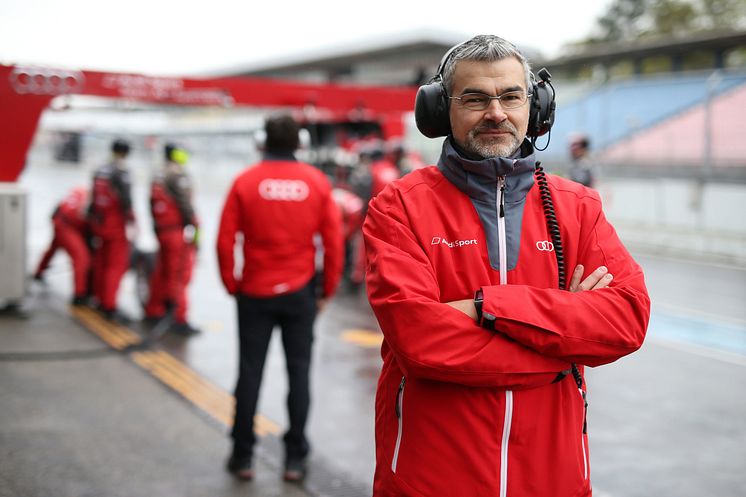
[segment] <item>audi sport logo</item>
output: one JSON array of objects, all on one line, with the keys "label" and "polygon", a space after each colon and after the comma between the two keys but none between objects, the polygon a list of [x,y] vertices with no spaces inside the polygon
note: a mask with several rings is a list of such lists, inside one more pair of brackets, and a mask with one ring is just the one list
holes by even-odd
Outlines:
[{"label": "audi sport logo", "polygon": [[265,179],[259,183],[259,194],[264,198],[268,200],[289,201],[295,201],[299,202],[305,200],[309,194],[309,188],[307,184],[301,180],[273,179]]},{"label": "audi sport logo", "polygon": [[444,245],[450,248],[467,246],[468,245],[477,245],[477,239],[463,240],[459,240],[449,241],[442,237],[434,236],[431,241],[431,245]]},{"label": "audi sport logo", "polygon": [[554,251],[554,247],[552,242],[544,240],[545,241],[538,241],[536,242],[536,246],[539,251],[547,251],[549,252]]},{"label": "audi sport logo", "polygon": [[81,72],[42,68],[26,68],[20,67],[14,69],[9,76],[9,81],[12,88],[19,94],[50,95],[59,95],[72,93],[76,93],[82,90],[84,83],[84,76]]}]

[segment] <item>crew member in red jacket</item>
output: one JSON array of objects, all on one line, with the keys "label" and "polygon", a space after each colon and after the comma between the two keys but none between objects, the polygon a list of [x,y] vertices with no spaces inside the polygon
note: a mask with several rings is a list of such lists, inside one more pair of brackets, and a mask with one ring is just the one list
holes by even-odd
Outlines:
[{"label": "crew member in red jacket", "polygon": [[[367,156],[372,162],[368,165],[369,175],[369,199],[377,196],[388,184],[402,176],[399,167],[399,155],[394,148],[385,153],[383,143],[377,139],[373,139],[364,149]],[[362,238],[362,233],[358,232],[355,237],[355,258],[350,273],[350,282],[355,287],[360,286],[365,278],[365,247]]]},{"label": "crew member in red jacket", "polygon": [[43,275],[56,251],[60,248],[64,249],[70,257],[73,269],[74,296],[72,300],[72,305],[79,306],[87,303],[89,295],[89,275],[91,260],[90,251],[88,244],[89,230],[87,216],[89,194],[87,189],[83,187],[77,187],[72,190],[56,208],[52,216],[54,228],[54,235],[50,245],[42,257],[34,274],[34,279],[41,280]]},{"label": "crew member in red jacket", "polygon": [[122,279],[128,268],[130,252],[128,234],[128,230],[133,230],[135,219],[132,207],[130,176],[125,161],[130,151],[130,144],[126,141],[117,138],[112,145],[112,160],[97,170],[94,175],[89,217],[94,247],[92,267],[93,271],[93,292],[105,317],[110,320],[129,321],[117,308],[117,294]]},{"label": "crew member in red jacket", "polygon": [[[418,170],[390,184],[370,204],[364,228],[368,262],[367,285],[369,299],[384,334],[383,365],[376,396],[376,450],[374,496],[577,497],[591,496],[583,367],[604,365],[640,348],[646,332],[650,306],[642,272],[605,218],[597,191],[543,172],[536,159],[532,142],[552,125],[554,93],[543,70],[535,83],[526,60],[511,43],[494,36],[477,36],[446,53],[434,80],[419,89],[415,112],[418,128],[429,137],[446,136],[438,164]],[[565,279],[564,266],[574,270]]]},{"label": "crew member in red jacket", "polygon": [[[340,213],[332,197],[331,185],[323,173],[310,165],[296,161],[293,155],[299,144],[299,125],[289,115],[268,118],[265,125],[264,160],[240,173],[231,187],[223,209],[218,235],[217,250],[222,280],[228,292],[237,297],[240,352],[238,381],[235,389],[236,407],[232,436],[234,444],[227,468],[241,479],[253,479],[252,457],[255,440],[253,421],[267,348],[275,325],[281,327],[289,380],[288,406],[290,427],[284,436],[285,452],[285,480],[298,480],[304,477],[309,446],[305,433],[310,400],[309,377],[314,319],[326,300],[333,295],[341,276],[343,253]],[[316,279],[314,237],[317,233],[321,235],[324,250],[322,282]],[[239,232],[242,240],[243,266],[241,277],[235,275],[234,246]]]},{"label": "crew member in red jacket", "polygon": [[192,186],[184,167],[188,159],[188,152],[181,147],[168,143],[164,148],[166,162],[163,170],[152,181],[150,202],[154,228],[159,244],[159,249],[154,270],[150,282],[150,295],[145,310],[146,320],[157,321],[165,318],[174,320],[168,329],[177,334],[188,336],[199,333],[199,330],[191,326],[187,320],[187,287],[191,277],[198,240],[198,225],[192,201]]},{"label": "crew member in red jacket", "polygon": [[370,165],[371,175],[371,197],[374,197],[384,189],[387,184],[399,178],[401,174],[397,164],[388,157],[385,156],[375,161]]}]

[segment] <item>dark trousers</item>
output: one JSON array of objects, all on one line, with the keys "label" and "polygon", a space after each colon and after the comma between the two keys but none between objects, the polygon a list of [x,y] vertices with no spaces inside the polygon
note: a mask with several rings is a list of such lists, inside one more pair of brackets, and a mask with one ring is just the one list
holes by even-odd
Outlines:
[{"label": "dark trousers", "polygon": [[234,442],[233,454],[237,457],[250,457],[256,440],[253,427],[262,375],[268,347],[274,326],[278,325],[281,329],[283,345],[286,359],[289,387],[287,402],[290,425],[284,437],[286,458],[303,458],[309,453],[309,445],[304,433],[310,405],[309,375],[313,334],[313,325],[317,310],[313,281],[299,291],[275,297],[259,298],[239,294],[237,298],[240,349],[238,382],[235,389],[236,409],[232,435]]}]

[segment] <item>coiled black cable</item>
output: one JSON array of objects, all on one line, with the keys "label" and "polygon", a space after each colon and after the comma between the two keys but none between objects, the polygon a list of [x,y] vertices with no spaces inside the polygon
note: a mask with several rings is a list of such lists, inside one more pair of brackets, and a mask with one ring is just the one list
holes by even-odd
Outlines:
[{"label": "coiled black cable", "polygon": [[551,194],[546,176],[540,161],[536,161],[535,174],[541,197],[548,230],[553,245],[558,267],[558,280],[560,289],[566,289],[566,271],[560,231]]},{"label": "coiled black cable", "polygon": [[[553,245],[558,267],[558,284],[560,289],[566,289],[566,271],[560,231],[550,190],[549,190],[547,178],[540,161],[536,161],[535,174],[541,197],[548,230]],[[583,385],[584,381],[577,365],[572,362],[571,369],[572,375],[578,387],[582,392],[586,411],[588,406],[586,398],[586,394],[583,390]],[[586,425],[584,421],[584,434],[586,431]]]}]

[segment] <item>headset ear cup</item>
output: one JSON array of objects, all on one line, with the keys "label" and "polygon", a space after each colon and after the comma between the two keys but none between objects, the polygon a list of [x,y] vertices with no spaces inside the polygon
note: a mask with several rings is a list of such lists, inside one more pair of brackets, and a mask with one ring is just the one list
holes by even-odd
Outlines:
[{"label": "headset ear cup", "polygon": [[415,103],[415,118],[417,127],[422,134],[429,138],[434,138],[446,136],[451,132],[449,113],[448,99],[444,87],[439,81],[421,86],[418,90]]},{"label": "headset ear cup", "polygon": [[527,135],[531,138],[536,138],[545,134],[550,130],[554,122],[556,105],[554,92],[553,88],[544,81],[536,82],[532,73],[532,95],[530,105],[531,105]]}]

